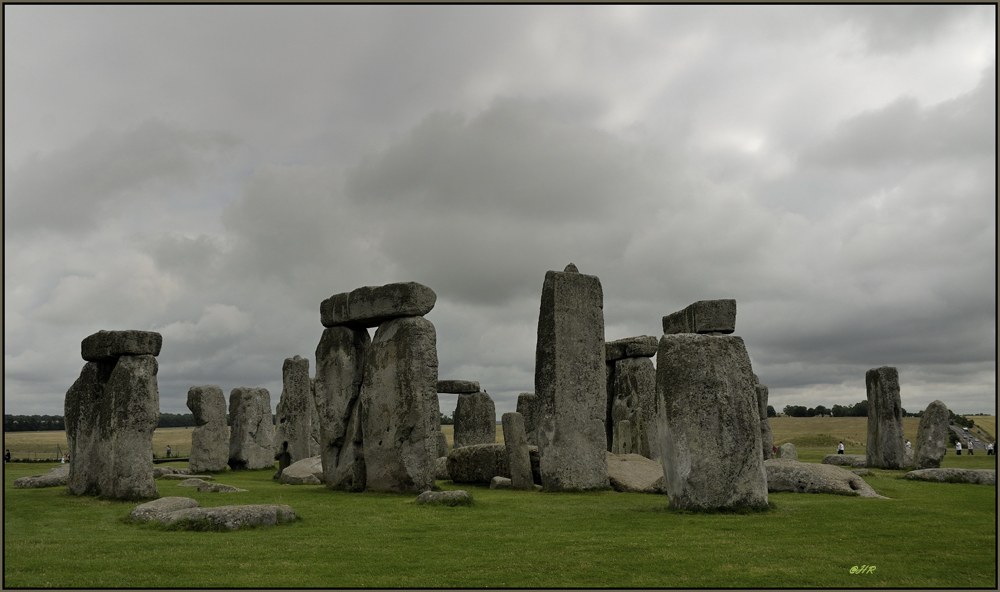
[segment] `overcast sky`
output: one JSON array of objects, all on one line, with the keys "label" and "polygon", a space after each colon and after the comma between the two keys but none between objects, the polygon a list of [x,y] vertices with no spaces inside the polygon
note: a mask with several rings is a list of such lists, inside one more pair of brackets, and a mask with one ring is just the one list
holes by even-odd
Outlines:
[{"label": "overcast sky", "polygon": [[[937,398],[959,413],[996,413],[996,6],[402,6],[6,5],[4,9],[4,406],[7,414],[62,414],[64,395],[83,367],[79,342],[98,330],[147,329],[163,335],[158,374],[161,412],[186,413],[186,393],[192,385],[264,386],[277,406],[284,358],[308,356],[314,373],[322,299],[368,285],[414,280],[434,289],[440,379],[478,380],[501,413],[514,410],[518,393],[533,391],[536,332],[543,276],[572,262],[603,285],[606,340],[661,333],[661,317],[700,299],[736,298],[737,328],[773,406],[852,404],[865,398],[865,371],[885,364],[899,368],[903,408],[916,412]],[[441,395],[442,411],[452,414],[456,395]]]}]

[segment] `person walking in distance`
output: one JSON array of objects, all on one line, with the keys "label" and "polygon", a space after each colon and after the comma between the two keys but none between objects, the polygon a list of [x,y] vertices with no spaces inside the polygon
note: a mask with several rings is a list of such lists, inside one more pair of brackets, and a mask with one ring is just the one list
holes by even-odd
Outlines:
[{"label": "person walking in distance", "polygon": [[169,458],[171,457],[172,451],[170,445],[167,445],[166,450],[166,457]]},{"label": "person walking in distance", "polygon": [[845,447],[842,441],[840,441],[838,445],[837,452],[837,454],[844,454]]},{"label": "person walking in distance", "polygon": [[962,453],[962,445],[960,440],[958,440],[955,447],[956,449],[956,455],[960,456]]}]

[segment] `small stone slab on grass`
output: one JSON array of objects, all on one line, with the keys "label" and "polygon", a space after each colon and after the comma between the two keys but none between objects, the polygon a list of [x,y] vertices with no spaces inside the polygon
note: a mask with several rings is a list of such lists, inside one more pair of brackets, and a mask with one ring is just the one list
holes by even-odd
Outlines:
[{"label": "small stone slab on grass", "polygon": [[190,478],[178,484],[178,486],[193,487],[197,487],[199,492],[246,492],[247,490],[224,484],[218,483],[209,483],[197,478]]},{"label": "small stone slab on grass", "polygon": [[666,493],[665,475],[661,464],[638,454],[630,454],[620,455],[607,452],[607,459],[608,474],[611,487],[617,492],[632,492],[662,494]]},{"label": "small stone slab on grass", "polygon": [[70,465],[68,464],[61,464],[45,473],[32,476],[21,477],[15,480],[13,484],[13,488],[38,488],[62,486],[66,486],[68,482]]},{"label": "small stone slab on grass", "polygon": [[495,476],[491,481],[490,485],[490,489],[511,489],[512,480],[509,478],[499,476]]},{"label": "small stone slab on grass", "polygon": [[930,468],[911,471],[904,475],[905,479],[955,483],[966,483],[996,486],[996,471],[987,469]]},{"label": "small stone slab on grass", "polygon": [[769,459],[764,461],[767,478],[768,492],[856,494],[862,497],[888,499],[880,495],[858,475],[840,467],[828,464],[806,463],[784,459]]},{"label": "small stone slab on grass", "polygon": [[214,477],[210,475],[194,475],[179,473],[169,473],[161,476],[160,479],[173,480],[184,480],[191,479],[214,480]]},{"label": "small stone slab on grass", "polygon": [[189,524],[191,530],[202,530],[205,523],[212,527],[234,530],[247,527],[272,526],[296,520],[295,512],[289,506],[281,504],[237,505],[208,508],[199,507],[198,502],[190,498],[178,497],[166,497],[137,506],[131,513],[132,519],[144,522],[156,521],[166,525],[174,525],[182,528]]},{"label": "small stone slab on grass", "polygon": [[845,466],[849,466],[855,468],[865,468],[867,465],[866,455],[831,454],[826,456],[821,460],[822,464]]},{"label": "small stone slab on grass", "polygon": [[320,455],[299,460],[291,464],[283,469],[278,477],[279,482],[290,484],[305,484],[316,485],[321,484],[323,475],[322,460]]},{"label": "small stone slab on grass", "polygon": [[442,505],[450,506],[471,505],[472,500],[468,493],[464,490],[454,490],[450,491],[442,491],[438,492],[432,491],[426,491],[420,494],[413,502],[417,504]]}]

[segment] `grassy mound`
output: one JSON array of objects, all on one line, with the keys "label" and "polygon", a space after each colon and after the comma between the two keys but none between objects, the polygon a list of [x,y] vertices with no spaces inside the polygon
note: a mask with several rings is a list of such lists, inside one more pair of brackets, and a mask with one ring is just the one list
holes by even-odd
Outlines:
[{"label": "grassy mound", "polygon": [[774,444],[778,445],[786,443],[791,443],[797,448],[831,448],[835,451],[839,442],[843,441],[846,446],[861,446],[861,443],[851,439],[823,434],[817,434],[813,435],[806,435],[784,440]]}]

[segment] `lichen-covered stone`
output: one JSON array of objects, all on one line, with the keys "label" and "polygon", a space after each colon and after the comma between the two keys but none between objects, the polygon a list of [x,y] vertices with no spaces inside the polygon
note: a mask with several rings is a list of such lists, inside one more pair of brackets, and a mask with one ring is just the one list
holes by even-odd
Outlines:
[{"label": "lichen-covered stone", "polygon": [[467,492],[463,490],[453,490],[451,491],[426,491],[420,494],[413,502],[417,504],[440,505],[453,506],[466,505],[470,505],[472,502],[471,498]]},{"label": "lichen-covered stone", "polygon": [[[767,386],[757,383],[755,387],[758,405],[758,412],[760,419],[760,430],[761,434],[763,458],[766,460],[774,457],[774,444],[773,433],[770,426],[767,410],[769,392]],[[753,380],[757,380],[756,374]]]},{"label": "lichen-covered stone", "polygon": [[238,387],[231,390],[229,413],[232,421],[228,464],[232,470],[249,470],[274,467],[274,438],[273,417],[270,405],[270,396],[266,388]]},{"label": "lichen-covered stone", "polygon": [[866,456],[868,468],[902,469],[905,465],[905,452],[898,372],[894,367],[885,366],[869,370],[866,374],[866,383],[868,406]]},{"label": "lichen-covered stone", "polygon": [[437,380],[436,391],[438,393],[460,394],[465,393],[477,393],[481,391],[480,384],[475,381],[453,380]]},{"label": "lichen-covered stone", "polygon": [[536,430],[537,426],[536,421],[536,397],[534,393],[520,393],[517,400],[516,410],[523,418],[526,439],[529,445],[537,446]]},{"label": "lichen-covered stone", "polygon": [[452,481],[456,483],[474,483],[489,484],[494,476],[511,477],[510,466],[505,444],[495,443],[474,445],[454,449],[448,454],[447,469]]},{"label": "lichen-covered stone", "polygon": [[582,490],[608,487],[606,418],[607,404],[604,337],[603,292],[598,277],[571,271],[548,271],[543,282],[537,334],[535,376],[537,442],[541,459],[541,475],[544,488],[552,490]]},{"label": "lichen-covered stone", "polygon": [[321,320],[323,327],[348,326],[356,329],[374,327],[394,318],[423,316],[432,310],[436,302],[436,294],[428,287],[415,282],[403,282],[374,287],[370,286],[362,287],[349,292],[335,295],[320,304]]},{"label": "lichen-covered stone", "polygon": [[767,505],[767,485],[763,462],[757,400],[749,357],[742,339],[738,337],[688,334],[672,334],[661,337],[657,357],[657,414],[660,451],[671,506],[683,509],[722,509],[744,507],[762,507]]},{"label": "lichen-covered stone", "polygon": [[227,425],[225,396],[221,388],[215,385],[193,386],[188,391],[187,406],[192,412],[195,426],[192,432],[189,466],[194,472],[211,471],[225,471],[229,458],[229,429]]},{"label": "lichen-covered stone", "polygon": [[533,481],[530,457],[528,449],[528,445],[525,435],[523,419],[520,414],[515,412],[502,414],[502,425],[504,437],[504,443],[507,455],[511,478],[511,486],[515,489],[533,489]]},{"label": "lichen-covered stone", "polygon": [[309,374],[309,360],[296,355],[292,358],[285,359],[282,368],[283,388],[276,410],[275,441],[274,458],[279,464],[279,473],[292,464],[304,459],[319,455],[319,445],[313,439],[313,420],[318,421],[311,380]]},{"label": "lichen-covered stone", "polygon": [[823,493],[855,493],[862,497],[887,499],[875,492],[859,475],[831,464],[803,463],[788,459],[781,458],[764,461],[767,477],[768,492]]},{"label": "lichen-covered stone", "polygon": [[848,466],[856,468],[865,468],[867,465],[867,461],[864,455],[832,454],[824,456],[821,462],[822,464],[826,464],[842,466]]},{"label": "lichen-covered stone", "polygon": [[447,456],[443,456],[435,459],[435,480],[450,480],[450,475],[447,469]]},{"label": "lichen-covered stone", "polygon": [[775,458],[786,460],[791,460],[798,461],[797,451],[794,445],[790,443],[784,443],[778,447]]},{"label": "lichen-covered stone", "polygon": [[996,486],[996,470],[986,469],[931,468],[930,468],[910,471],[903,475],[905,479],[954,483],[964,483],[988,485]]},{"label": "lichen-covered stone", "polygon": [[186,497],[170,496],[164,497],[141,504],[135,507],[129,516],[134,520],[144,522],[155,521],[159,521],[161,517],[178,510],[199,507],[199,503],[194,499]]},{"label": "lichen-covered stone", "polygon": [[918,427],[916,440],[914,448],[914,465],[918,469],[939,468],[947,449],[949,426],[949,411],[943,402],[936,400],[930,403],[922,415]]},{"label": "lichen-covered stone", "polygon": [[100,494],[98,483],[100,474],[105,470],[110,442],[104,437],[100,421],[101,403],[105,396],[105,386],[114,367],[115,362],[89,362],[84,365],[78,378],[67,391],[64,406],[66,434],[71,463],[67,484],[67,491],[72,495]]},{"label": "lichen-covered stone", "polygon": [[69,477],[69,470],[70,466],[67,464],[61,464],[45,473],[31,476],[22,477],[15,480],[12,485],[13,488],[41,488],[67,485]]},{"label": "lichen-covered stone", "polygon": [[117,331],[108,331],[102,330],[85,338],[81,344],[81,352],[83,359],[89,362],[112,361],[123,355],[145,355],[158,356],[162,345],[162,335],[155,332],[131,330]]},{"label": "lichen-covered stone", "polygon": [[490,489],[510,489],[512,486],[512,481],[510,478],[494,476],[490,483]]},{"label": "lichen-covered stone", "polygon": [[437,446],[436,447],[438,457],[446,457],[449,451],[447,440],[447,436],[441,431],[436,431],[435,436]]},{"label": "lichen-covered stone", "polygon": [[435,329],[432,323],[422,317],[405,317],[387,321],[379,326],[366,355],[361,392],[362,427],[367,490],[419,493],[433,487],[437,446],[431,411],[436,392],[438,366]]},{"label": "lichen-covered stone", "polygon": [[658,338],[654,336],[636,336],[605,343],[605,362],[612,362],[625,358],[636,357],[651,357],[655,355],[658,347]]},{"label": "lichen-covered stone", "polygon": [[[630,438],[627,444],[622,442],[617,453],[621,454],[636,453],[649,458],[659,459],[657,448],[655,399],[656,395],[655,376],[655,367],[648,357],[630,357],[615,361],[611,366],[611,375],[608,381],[610,387],[609,398],[612,398],[610,425],[616,427],[620,421],[628,421]],[[612,430],[612,446],[614,449],[614,434]],[[622,452],[627,448],[629,452]]]},{"label": "lichen-covered stone", "polygon": [[732,299],[697,301],[682,310],[663,317],[662,322],[663,334],[697,333],[699,334],[714,333],[730,334],[735,331],[736,309],[736,301]]},{"label": "lichen-covered stone", "polygon": [[319,425],[320,451],[323,469],[323,482],[328,488],[362,492],[365,488],[366,470],[364,456],[360,408],[360,396],[365,357],[371,342],[367,329],[353,329],[346,327],[325,328],[316,350],[316,376],[314,384],[314,397]]},{"label": "lichen-covered stone", "polygon": [[277,479],[282,483],[295,484],[321,484],[321,479],[323,475],[323,468],[320,455],[299,460],[285,468]]},{"label": "lichen-covered stone", "polygon": [[454,448],[478,444],[489,444],[496,442],[496,416],[494,402],[487,393],[483,392],[459,394],[454,414]]},{"label": "lichen-covered stone", "polygon": [[294,521],[297,517],[291,507],[281,504],[261,504],[259,505],[241,505],[221,506],[208,508],[196,507],[178,510],[161,515],[157,521],[170,525],[186,519],[194,522],[207,521],[212,525],[233,530],[250,527],[273,526]]},{"label": "lichen-covered stone", "polygon": [[667,490],[663,468],[658,462],[637,454],[620,454],[607,453],[608,472],[610,485],[615,491],[645,493],[665,494]]}]

